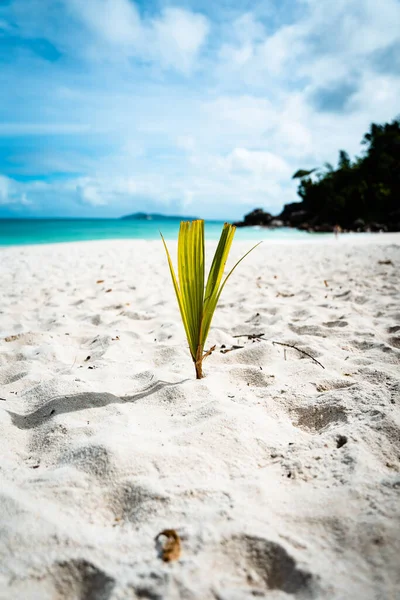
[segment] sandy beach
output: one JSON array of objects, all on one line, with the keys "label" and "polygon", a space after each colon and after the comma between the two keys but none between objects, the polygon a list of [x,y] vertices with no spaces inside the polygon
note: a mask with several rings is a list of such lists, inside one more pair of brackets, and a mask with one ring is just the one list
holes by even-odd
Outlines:
[{"label": "sandy beach", "polygon": [[[32,600],[120,600],[124,599],[245,600],[256,597],[268,599],[395,600],[400,590],[400,280],[400,233],[303,242],[262,243],[238,268],[224,290],[207,343],[217,348],[204,364],[205,378],[196,382],[161,241],[111,241],[0,248],[0,432],[3,450],[0,465],[0,598]],[[174,529],[180,537],[181,552],[177,561],[164,562],[155,536],[165,529]],[[230,264],[252,244],[238,241],[231,252]]]}]

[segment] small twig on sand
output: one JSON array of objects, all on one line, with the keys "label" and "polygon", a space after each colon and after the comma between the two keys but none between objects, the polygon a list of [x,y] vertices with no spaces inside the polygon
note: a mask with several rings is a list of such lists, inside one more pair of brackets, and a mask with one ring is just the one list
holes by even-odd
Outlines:
[{"label": "small twig on sand", "polygon": [[245,347],[243,346],[234,345],[230,348],[221,349],[220,351],[221,353],[225,354],[234,350],[242,349]]},{"label": "small twig on sand", "polygon": [[216,345],[212,346],[203,356],[203,360],[207,357],[212,354],[212,352],[216,349]]},{"label": "small twig on sand", "polygon": [[393,267],[393,263],[392,260],[388,259],[390,260],[380,260],[379,259],[378,264],[383,265],[392,265]]},{"label": "small twig on sand", "polygon": [[248,334],[234,335],[231,337],[237,338],[246,337],[250,340],[251,339],[259,339],[266,334],[262,333],[259,333],[261,334]]},{"label": "small twig on sand", "polygon": [[311,355],[305,351],[293,345],[276,341],[272,341],[272,344],[274,344],[294,349],[299,352],[312,359],[313,361],[324,369],[326,368],[317,360]]}]

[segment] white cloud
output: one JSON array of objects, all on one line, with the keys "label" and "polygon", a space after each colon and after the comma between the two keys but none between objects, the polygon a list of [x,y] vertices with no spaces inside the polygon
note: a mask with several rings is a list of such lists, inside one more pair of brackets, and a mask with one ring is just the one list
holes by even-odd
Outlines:
[{"label": "white cloud", "polygon": [[148,44],[154,44],[157,52],[157,57],[164,66],[176,68],[185,72],[189,72],[195,60],[198,53],[206,38],[209,31],[209,27],[207,19],[202,14],[196,14],[182,9],[172,8],[166,8],[160,17],[152,21],[148,31]]},{"label": "white cloud", "polygon": [[12,179],[3,175],[0,175],[0,205],[27,205],[31,204],[31,202],[23,188],[23,183],[21,186],[19,183]]},{"label": "white cloud", "polygon": [[390,120],[398,114],[400,110],[400,105],[399,101],[400,95],[400,77],[385,75],[374,74],[362,79],[359,88],[352,98],[352,104],[355,110],[362,108],[365,112],[370,114],[377,113],[380,120]]},{"label": "white cloud", "polygon": [[270,127],[270,123],[276,119],[277,111],[268,99],[249,95],[230,96],[225,96],[219,97],[210,102],[204,103],[204,110],[207,117],[212,120],[212,132],[216,128],[225,131],[231,129],[236,135],[240,132],[247,134],[258,134],[265,131]]},{"label": "white cloud", "polygon": [[10,181],[7,177],[0,175],[0,204],[7,204],[9,201],[10,185]]},{"label": "white cloud", "polygon": [[[338,79],[357,70],[368,68],[370,54],[400,39],[400,7],[397,0],[384,0],[380,3],[373,0],[339,0],[335,2],[321,2],[317,0],[303,0],[302,5],[302,16],[292,23],[263,36],[254,36],[238,34],[221,46],[219,74],[235,78],[236,82],[242,81],[257,88],[275,88],[276,84],[280,86],[306,78],[314,85],[321,85]],[[239,19],[232,30],[238,29]]]},{"label": "white cloud", "polygon": [[[129,0],[70,0],[69,7],[95,37],[94,44],[89,43],[87,51],[89,56],[94,60],[100,56],[103,60],[110,52],[114,52],[114,57],[134,57],[153,62],[167,69],[171,68],[184,73],[190,72],[196,60],[198,54],[207,37],[209,30],[209,24],[207,19],[204,15],[180,8],[168,7],[164,9],[162,13],[155,17],[142,19],[135,4]],[[99,48],[99,44],[106,44],[105,48]]]},{"label": "white cloud", "polygon": [[102,41],[120,48],[124,47],[128,48],[135,44],[142,43],[142,24],[136,7],[134,3],[127,0],[82,0],[68,0],[67,5],[74,13],[76,17],[80,18],[95,35]]},{"label": "white cloud", "polygon": [[84,181],[78,181],[76,187],[78,193],[80,197],[83,202],[95,207],[107,205],[108,200],[105,196],[104,191],[100,189],[99,182],[95,181],[91,182],[92,180],[88,179]]},{"label": "white cloud", "polygon": [[340,55],[365,56],[365,54],[387,45],[399,38],[400,24],[400,9],[397,0],[384,0],[380,3],[373,0],[338,0],[334,3],[322,3],[317,0],[308,0],[308,5],[310,9],[310,18],[302,21],[299,27],[299,36],[309,39],[316,34],[321,35],[327,35],[326,50],[334,51],[339,60]]},{"label": "white cloud", "polygon": [[[64,53],[58,62],[18,62],[0,70],[0,85],[4,91],[5,118],[0,126],[0,136],[32,136],[28,144],[16,141],[10,172],[25,174],[69,174],[69,179],[54,180],[52,184],[0,182],[0,202],[21,200],[23,192],[37,205],[63,198],[88,210],[114,210],[115,215],[122,214],[130,203],[152,197],[162,206],[185,206],[185,211],[206,216],[236,217],[256,204],[278,212],[284,202],[295,201],[297,184],[290,177],[298,168],[319,166],[327,161],[335,163],[340,148],[359,154],[361,139],[372,121],[381,122],[394,118],[399,110],[400,75],[393,70],[379,74],[375,54],[400,41],[400,4],[395,0],[340,0],[331,3],[308,0],[292,3],[298,9],[281,25],[270,19],[264,3],[253,3],[253,12],[240,12],[241,5],[218,7],[223,18],[218,21],[192,10],[153,2],[146,10],[132,0],[15,0],[9,7],[14,25],[27,40],[46,38]],[[19,86],[24,81],[23,119],[13,109],[20,105]],[[4,20],[6,9],[0,9],[0,18]]]},{"label": "white cloud", "polygon": [[278,156],[270,152],[262,151],[253,151],[243,148],[235,148],[225,159],[228,168],[233,172],[245,172],[262,176],[266,175],[273,176],[278,179],[287,178],[290,174],[290,170],[284,160]]}]

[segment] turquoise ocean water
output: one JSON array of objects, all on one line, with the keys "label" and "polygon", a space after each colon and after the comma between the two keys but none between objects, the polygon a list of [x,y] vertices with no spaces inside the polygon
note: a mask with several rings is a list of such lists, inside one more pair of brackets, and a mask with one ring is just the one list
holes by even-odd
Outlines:
[{"label": "turquoise ocean water", "polygon": [[[0,246],[36,244],[80,241],[113,239],[159,239],[160,230],[166,239],[176,239],[179,228],[180,218],[174,219],[132,220],[110,219],[0,219]],[[286,239],[299,239],[310,238],[311,234],[288,228],[282,228],[271,230],[258,228],[238,228],[234,239],[243,240]],[[214,221],[206,221],[206,239],[218,239],[224,222]]]}]

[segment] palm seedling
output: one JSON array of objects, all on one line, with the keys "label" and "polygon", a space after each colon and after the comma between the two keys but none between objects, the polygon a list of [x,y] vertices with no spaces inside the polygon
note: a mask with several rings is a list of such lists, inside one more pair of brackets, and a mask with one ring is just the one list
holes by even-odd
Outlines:
[{"label": "palm seedling", "polygon": [[205,286],[205,266],[204,223],[203,219],[190,222],[181,222],[178,239],[178,278],[175,274],[170,255],[164,238],[161,234],[167,256],[172,279],[190,351],[195,367],[197,380],[203,377],[202,362],[213,351],[203,352],[214,312],[223,289],[228,279],[236,267],[258,244],[252,248],[240,259],[223,279],[224,269],[232,243],[236,227],[228,223],[224,224],[219,242],[212,262],[207,281]]}]

